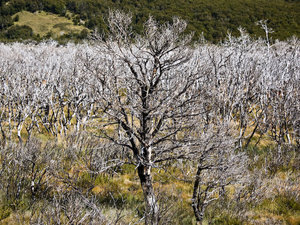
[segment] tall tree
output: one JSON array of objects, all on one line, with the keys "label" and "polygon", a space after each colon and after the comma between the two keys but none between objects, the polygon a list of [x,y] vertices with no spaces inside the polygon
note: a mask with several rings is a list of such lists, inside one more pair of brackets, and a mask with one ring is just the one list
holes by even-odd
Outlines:
[{"label": "tall tree", "polygon": [[[195,118],[203,113],[200,102],[201,92],[200,86],[201,80],[200,73],[197,69],[198,57],[193,57],[193,52],[188,45],[193,35],[183,35],[187,23],[175,17],[171,23],[160,24],[150,17],[144,26],[144,32],[142,36],[134,36],[130,29],[131,17],[118,11],[110,12],[109,23],[111,35],[102,39],[98,37],[99,43],[98,47],[104,57],[101,61],[101,71],[97,70],[94,83],[95,93],[99,93],[95,100],[104,108],[101,115],[102,123],[101,136],[130,151],[133,156],[133,161],[137,167],[137,170],[144,196],[145,206],[145,224],[159,224],[159,206],[153,187],[153,180],[150,172],[156,164],[166,161],[186,157],[192,146],[197,146],[197,139],[194,133],[196,125]],[[112,132],[108,127],[112,127],[118,132]]]}]

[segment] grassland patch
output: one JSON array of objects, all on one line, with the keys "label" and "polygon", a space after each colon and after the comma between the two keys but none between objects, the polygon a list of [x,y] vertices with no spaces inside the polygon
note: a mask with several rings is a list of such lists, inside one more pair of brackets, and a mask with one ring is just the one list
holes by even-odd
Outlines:
[{"label": "grassland patch", "polygon": [[14,23],[16,25],[25,25],[30,26],[33,30],[34,34],[38,34],[42,37],[48,34],[48,33],[52,33],[54,37],[58,37],[64,34],[73,32],[74,33],[80,33],[83,29],[87,29],[84,26],[74,25],[72,21],[72,20],[66,18],[55,14],[44,12],[44,11],[32,13],[27,11],[18,12],[18,13],[12,16],[14,17],[18,16],[20,20]]}]

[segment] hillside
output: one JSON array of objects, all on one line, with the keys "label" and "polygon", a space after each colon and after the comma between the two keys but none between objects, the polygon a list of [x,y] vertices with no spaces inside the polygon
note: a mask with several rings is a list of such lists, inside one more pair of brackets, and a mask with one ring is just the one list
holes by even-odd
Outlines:
[{"label": "hillside", "polygon": [[[25,24],[30,27],[13,27],[15,15],[23,10],[34,12],[41,10],[62,16],[72,20],[74,25],[81,24],[87,28],[92,30],[96,28],[100,31],[107,31],[105,19],[107,17],[109,9],[120,9],[132,13],[135,31],[141,32],[143,24],[150,14],[160,21],[170,21],[173,16],[179,16],[188,22],[188,27],[187,32],[191,31],[195,32],[195,39],[199,38],[202,33],[207,40],[217,42],[223,39],[229,31],[236,35],[238,34],[237,28],[240,26],[244,27],[253,37],[264,36],[264,32],[255,23],[260,20],[268,20],[268,26],[275,31],[271,34],[273,39],[278,39],[283,40],[293,35],[300,36],[300,2],[297,0],[235,0],[228,1],[222,0],[213,1],[207,0],[191,0],[187,1],[183,0],[142,0],[138,1],[134,0],[43,0],[40,1],[34,0],[23,1],[25,0],[1,0],[0,17],[0,36],[2,40],[7,39],[15,39],[15,36],[8,35],[9,29],[18,30],[27,30],[28,35],[20,36],[17,38],[37,38],[36,35],[46,35],[42,32],[36,32],[36,25],[28,24],[21,16],[16,24],[20,25]],[[64,38],[80,39],[86,37],[86,32],[80,35],[76,35],[81,28],[75,29],[75,32],[63,26],[61,30],[70,35],[65,35]],[[41,18],[40,23],[45,20]]]},{"label": "hillside", "polygon": [[22,26],[26,25],[31,27],[33,31],[33,33],[40,36],[40,37],[47,36],[51,36],[51,35],[56,38],[65,34],[73,32],[74,33],[79,33],[84,29],[86,29],[82,26],[76,25],[73,24],[72,20],[66,18],[58,15],[44,12],[45,11],[32,13],[27,11],[23,11],[14,15],[14,17],[18,17],[19,19],[18,21],[13,24],[17,25]]}]

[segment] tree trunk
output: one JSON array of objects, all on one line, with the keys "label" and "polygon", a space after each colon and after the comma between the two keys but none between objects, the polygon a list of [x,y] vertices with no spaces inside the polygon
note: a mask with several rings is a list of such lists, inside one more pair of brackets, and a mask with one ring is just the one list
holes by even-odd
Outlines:
[{"label": "tree trunk", "polygon": [[197,171],[196,175],[195,180],[193,191],[192,202],[192,206],[194,213],[194,214],[196,218],[196,224],[198,225],[202,225],[203,217],[203,207],[201,207],[201,203],[199,200],[199,187],[201,179],[201,174],[202,168],[198,165]]},{"label": "tree trunk", "polygon": [[145,225],[157,225],[158,223],[158,206],[157,202],[152,183],[151,171],[151,167],[149,166],[139,165],[138,168],[138,174],[140,179],[141,185],[143,191],[145,204]]},{"label": "tree trunk", "polygon": [[22,141],[21,132],[22,128],[22,124],[19,124],[17,128],[17,135],[18,137],[19,143],[21,146],[23,142]]}]

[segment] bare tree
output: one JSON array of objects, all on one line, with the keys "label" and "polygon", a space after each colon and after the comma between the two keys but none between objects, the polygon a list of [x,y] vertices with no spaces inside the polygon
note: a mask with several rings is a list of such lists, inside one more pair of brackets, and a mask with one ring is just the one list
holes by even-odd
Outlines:
[{"label": "bare tree", "polygon": [[[137,167],[138,174],[144,195],[145,205],[145,224],[158,224],[159,220],[158,216],[159,206],[154,192],[151,171],[158,163],[174,159],[185,158],[189,151],[189,147],[197,144],[197,140],[193,137],[194,127],[197,126],[195,118],[203,113],[200,102],[201,91],[200,87],[201,77],[197,67],[198,57],[193,57],[193,52],[188,45],[192,36],[183,35],[187,23],[175,17],[171,24],[167,23],[161,25],[150,17],[144,26],[144,36],[134,35],[130,32],[131,17],[118,11],[110,13],[109,23],[112,34],[103,40],[99,40],[98,47],[100,52],[106,52],[101,63],[103,70],[94,75],[97,79],[97,85],[90,84],[95,88],[94,93],[99,93],[96,100],[103,110],[100,116],[103,121],[100,129],[101,137],[107,139],[125,149],[130,150],[133,156],[133,162]],[[111,131],[112,126],[114,131]]]}]

